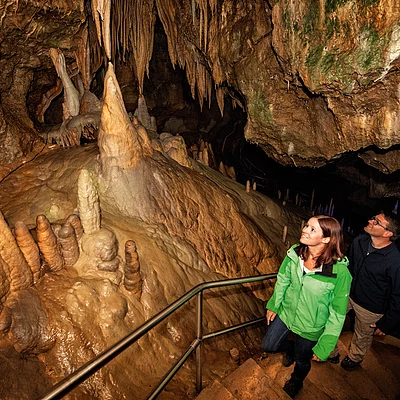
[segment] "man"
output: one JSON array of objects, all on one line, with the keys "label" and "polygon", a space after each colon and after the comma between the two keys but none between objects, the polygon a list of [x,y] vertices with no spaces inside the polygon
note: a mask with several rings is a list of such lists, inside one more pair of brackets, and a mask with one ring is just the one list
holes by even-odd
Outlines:
[{"label": "man", "polygon": [[[366,233],[355,238],[349,250],[349,270],[353,278],[350,293],[348,310],[353,309],[355,313],[355,327],[348,354],[340,364],[345,370],[352,370],[360,364],[372,343],[374,333],[378,335],[392,334],[399,331],[400,321],[400,252],[394,241],[400,233],[400,226],[394,215],[382,212],[369,220],[367,226],[363,229]],[[336,357],[331,353],[331,359]]]}]

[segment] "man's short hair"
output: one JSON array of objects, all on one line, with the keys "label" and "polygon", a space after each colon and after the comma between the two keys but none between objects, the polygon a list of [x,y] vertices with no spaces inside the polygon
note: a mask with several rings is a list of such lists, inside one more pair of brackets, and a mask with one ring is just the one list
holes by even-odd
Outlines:
[{"label": "man's short hair", "polygon": [[400,235],[400,221],[399,216],[390,211],[385,210],[387,211],[382,211],[382,213],[387,221],[388,223],[387,229],[391,231],[393,234],[390,238],[391,241],[395,241]]}]

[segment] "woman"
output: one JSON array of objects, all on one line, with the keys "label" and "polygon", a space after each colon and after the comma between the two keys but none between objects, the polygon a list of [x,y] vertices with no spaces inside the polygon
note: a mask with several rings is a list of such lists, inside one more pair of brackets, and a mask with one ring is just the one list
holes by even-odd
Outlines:
[{"label": "woman", "polygon": [[[290,248],[280,268],[273,294],[266,307],[267,311],[266,316],[268,328],[262,343],[262,350],[268,352],[284,352],[283,365],[288,366],[296,362],[291,378],[286,382],[283,388],[293,399],[303,386],[303,382],[311,368],[311,359],[318,361],[325,361],[334,348],[342,329],[345,318],[351,281],[351,276],[347,268],[348,262],[342,252],[343,237],[340,225],[336,219],[328,216],[320,215],[311,218],[303,229],[300,239],[300,245],[296,244]],[[291,331],[295,334],[295,341],[288,341],[287,337]]]}]

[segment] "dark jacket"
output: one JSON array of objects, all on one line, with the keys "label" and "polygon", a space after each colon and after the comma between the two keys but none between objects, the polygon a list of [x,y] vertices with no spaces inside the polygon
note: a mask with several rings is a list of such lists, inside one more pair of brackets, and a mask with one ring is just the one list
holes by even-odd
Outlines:
[{"label": "dark jacket", "polygon": [[349,270],[353,277],[350,294],[352,300],[362,307],[374,313],[385,314],[376,324],[379,329],[385,333],[390,334],[398,334],[400,327],[400,252],[394,242],[384,248],[371,251],[371,239],[369,235],[365,234],[356,237],[349,250]]}]

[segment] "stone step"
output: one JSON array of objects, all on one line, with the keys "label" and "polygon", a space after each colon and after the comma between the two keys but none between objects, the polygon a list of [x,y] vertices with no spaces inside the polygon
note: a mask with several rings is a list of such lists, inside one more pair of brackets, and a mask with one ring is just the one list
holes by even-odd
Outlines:
[{"label": "stone step", "polygon": [[239,367],[220,382],[216,380],[212,385],[204,389],[196,398],[196,400],[229,400],[233,399],[242,400],[263,400],[267,399],[282,400],[290,400],[290,398],[263,370],[251,357],[243,363]]},{"label": "stone step", "polygon": [[[375,341],[360,367],[352,371],[347,371],[338,364],[332,364],[328,362],[321,363],[313,362],[311,370],[304,383],[304,387],[296,397],[296,400],[400,400],[400,370],[399,366],[400,354],[400,347],[393,345],[393,341],[381,338]],[[259,355],[249,359],[221,381],[216,381],[209,387],[203,390],[196,400],[226,400],[291,399],[281,388],[289,378],[295,366],[286,368],[282,364],[282,354],[266,354],[263,358]],[[338,344],[342,360],[347,354],[353,332],[343,332]]]},{"label": "stone step", "polygon": [[209,386],[202,390],[200,394],[196,397],[196,400],[211,400],[209,399],[218,400],[236,400],[237,398],[217,380],[213,380],[215,381]]},{"label": "stone step", "polygon": [[286,400],[290,398],[265,372],[257,363],[256,361],[250,358],[225,378],[222,382],[227,389],[236,397],[241,400],[276,399]]}]

